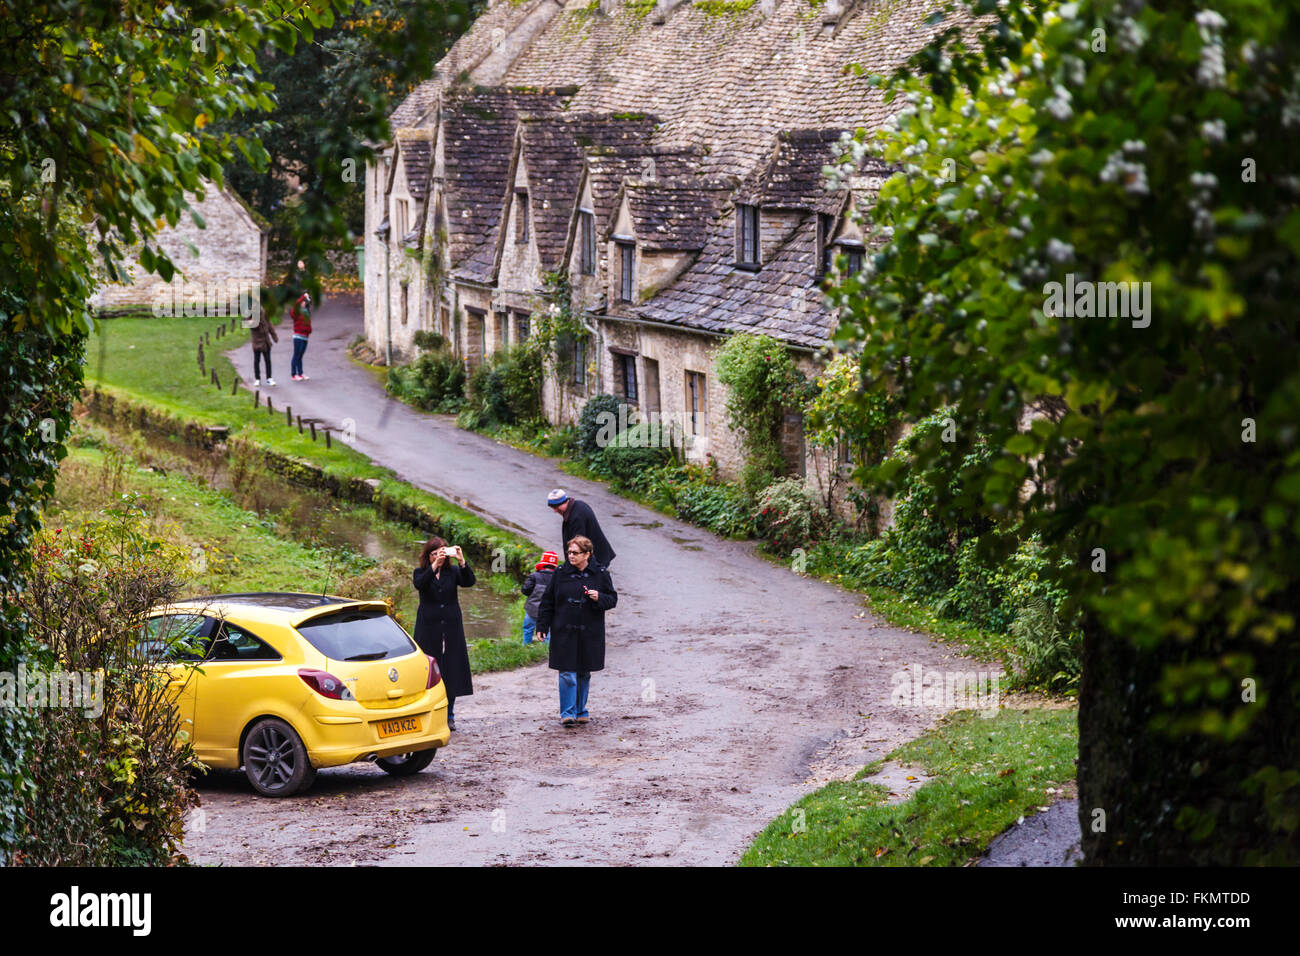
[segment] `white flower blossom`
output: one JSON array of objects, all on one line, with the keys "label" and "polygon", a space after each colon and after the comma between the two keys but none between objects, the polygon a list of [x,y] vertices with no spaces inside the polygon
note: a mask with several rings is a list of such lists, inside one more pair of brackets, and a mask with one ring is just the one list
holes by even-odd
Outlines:
[{"label": "white flower blossom", "polygon": [[1052,261],[1058,263],[1065,263],[1074,259],[1075,255],[1075,251],[1074,247],[1055,238],[1050,238],[1046,248],[1046,255]]},{"label": "white flower blossom", "polygon": [[1062,122],[1068,119],[1074,114],[1070,105],[1071,95],[1067,89],[1059,84],[1054,86],[1054,96],[1046,101],[1044,105],[1048,112],[1057,120]]},{"label": "white flower blossom", "polygon": [[1219,119],[1203,121],[1201,128],[1201,134],[1208,142],[1215,143],[1223,143],[1226,139],[1226,124],[1224,120]]},{"label": "white flower blossom", "polygon": [[1117,32],[1116,43],[1122,52],[1135,53],[1143,46],[1148,36],[1146,29],[1139,23],[1130,17],[1126,17],[1120,24]]}]

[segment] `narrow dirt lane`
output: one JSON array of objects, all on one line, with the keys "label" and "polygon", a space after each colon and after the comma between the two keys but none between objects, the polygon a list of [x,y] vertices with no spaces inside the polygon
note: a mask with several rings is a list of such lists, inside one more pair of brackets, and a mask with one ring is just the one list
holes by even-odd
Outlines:
[{"label": "narrow dirt lane", "polygon": [[[185,850],[196,864],[726,864],[736,861],[755,833],[793,801],[830,778],[845,777],[935,722],[937,710],[890,705],[891,675],[906,667],[978,669],[927,638],[891,628],[864,610],[859,599],[820,582],[804,580],[755,556],[752,545],[723,541],[562,473],[552,463],[455,428],[450,418],[428,416],[386,399],[373,377],[350,362],[344,348],[361,329],[359,301],[335,299],[320,308],[305,362],[310,382],[288,381],[288,330],[276,348],[276,405],[341,426],[346,417],[356,421],[356,448],[412,483],[458,502],[554,551],[560,546],[560,522],[545,505],[546,491],[558,485],[591,504],[619,555],[612,568],[620,605],[608,615],[607,669],[592,676],[590,725],[577,730],[559,727],[556,674],[543,666],[475,678],[476,694],[457,706],[459,730],[431,768],[412,780],[396,781],[367,765],[322,772],[308,794],[285,802],[255,798],[241,775],[223,774],[200,785],[204,811],[189,832]],[[251,350],[231,355],[242,377],[251,380]]]}]

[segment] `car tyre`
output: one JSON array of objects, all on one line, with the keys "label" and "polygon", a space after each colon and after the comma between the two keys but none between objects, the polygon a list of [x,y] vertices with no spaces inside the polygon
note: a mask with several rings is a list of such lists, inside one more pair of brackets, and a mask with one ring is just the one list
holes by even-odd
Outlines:
[{"label": "car tyre", "polygon": [[378,758],[375,762],[383,770],[390,775],[402,777],[417,774],[429,766],[437,755],[437,748],[433,748],[390,757]]},{"label": "car tyre", "polygon": [[259,794],[269,797],[287,797],[308,788],[314,780],[316,772],[309,759],[302,740],[289,724],[277,718],[267,717],[255,722],[245,737],[241,757],[248,780]]}]

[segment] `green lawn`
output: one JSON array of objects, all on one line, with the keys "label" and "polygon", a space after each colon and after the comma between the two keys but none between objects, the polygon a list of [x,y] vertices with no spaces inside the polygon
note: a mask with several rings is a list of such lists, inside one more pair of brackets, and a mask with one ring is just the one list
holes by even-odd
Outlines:
[{"label": "green lawn", "polygon": [[1077,713],[1074,709],[1003,710],[990,719],[968,710],[946,717],[936,729],[890,753],[886,759],[919,768],[935,776],[903,803],[886,805],[887,787],[859,780],[832,783],[796,803],[758,836],[739,862],[743,866],[959,866],[979,856],[993,838],[1022,817],[1050,804],[1060,790],[1076,777]]}]

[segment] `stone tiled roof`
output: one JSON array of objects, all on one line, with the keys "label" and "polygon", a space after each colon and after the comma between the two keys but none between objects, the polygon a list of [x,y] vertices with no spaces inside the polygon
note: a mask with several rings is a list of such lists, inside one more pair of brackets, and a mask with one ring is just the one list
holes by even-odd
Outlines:
[{"label": "stone tiled roof", "polygon": [[659,25],[647,4],[616,0],[609,16],[588,0],[566,0],[564,8],[522,51],[504,74],[505,83],[571,83],[580,86],[571,109],[600,112],[644,109],[664,119],[656,145],[708,144],[710,170],[744,176],[768,149],[774,135],[784,129],[878,127],[898,106],[887,104],[868,74],[892,72],[938,28],[923,23],[941,0],[861,0],[845,3],[838,27],[823,26],[826,5],[813,6],[808,0],[778,0],[767,17],[760,2],[719,12],[718,5],[682,2]]},{"label": "stone tiled roof", "polygon": [[837,213],[843,204],[843,195],[828,191],[825,184],[824,167],[836,160],[841,150],[839,143],[843,131],[835,129],[802,129],[781,132],[766,161],[758,164],[737,190],[735,202],[750,205],[792,209],[809,209],[828,214]]},{"label": "stone tiled roof", "polygon": [[[484,243],[495,250],[496,232],[508,183],[513,143],[520,115],[548,115],[560,109],[572,89],[510,90],[469,89],[449,91],[441,112],[449,245],[452,267],[468,266]],[[472,271],[474,278],[482,271]]]},{"label": "stone tiled roof", "polygon": [[734,267],[735,249],[733,220],[728,206],[710,225],[707,244],[694,265],[669,288],[635,311],[639,318],[721,334],[740,331],[766,334],[793,345],[814,348],[822,346],[833,332],[833,319],[821,293],[817,277],[817,217],[809,212],[788,240],[768,258],[757,272]]},{"label": "stone tiled roof", "polygon": [[521,120],[519,127],[519,151],[527,171],[532,228],[543,272],[556,270],[560,266],[583,168],[585,150],[591,147],[618,147],[649,141],[658,125],[658,117],[633,113],[629,114],[581,114],[547,117],[532,117]]},{"label": "stone tiled roof", "polygon": [[697,251],[704,247],[709,225],[734,188],[734,181],[727,179],[691,179],[669,180],[627,180],[619,196],[626,199],[635,230],[638,247],[648,251]]},{"label": "stone tiled roof", "polygon": [[[476,18],[471,29],[462,34],[438,64],[435,76],[416,86],[389,116],[391,129],[421,125],[437,105],[444,90],[467,79],[471,82],[480,81],[494,84],[500,81],[491,61],[495,55],[507,56],[510,51],[503,49],[505,39],[528,19],[546,7],[555,6],[555,0],[508,0],[492,4]],[[487,74],[476,78],[475,71]]]},{"label": "stone tiled roof", "polygon": [[651,161],[655,179],[672,179],[697,175],[706,152],[699,148],[676,150],[661,149],[646,143],[619,147],[591,147],[586,150],[586,169],[591,188],[597,233],[604,234],[616,209],[615,200],[625,180],[630,177],[639,177],[650,171],[646,160]]},{"label": "stone tiled roof", "polygon": [[404,128],[396,131],[397,159],[404,167],[408,189],[413,199],[417,201],[422,201],[428,192],[433,143],[432,131],[425,129]]}]

